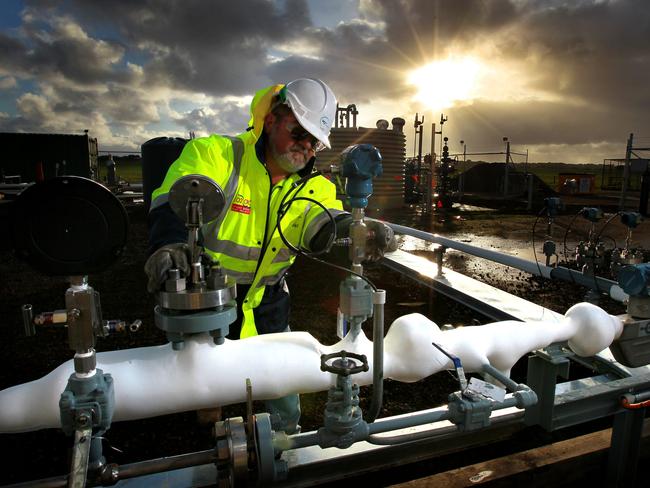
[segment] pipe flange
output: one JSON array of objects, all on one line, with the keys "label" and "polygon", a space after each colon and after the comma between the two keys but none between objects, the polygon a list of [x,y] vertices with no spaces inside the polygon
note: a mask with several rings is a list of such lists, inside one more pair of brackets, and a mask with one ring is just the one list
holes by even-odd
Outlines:
[{"label": "pipe flange", "polygon": [[236,284],[234,280],[229,279],[223,288],[215,289],[210,289],[202,287],[187,289],[180,289],[177,291],[161,291],[158,295],[158,300],[161,307],[170,310],[186,310],[191,311],[208,309],[226,305],[232,300],[236,299]]},{"label": "pipe flange", "polygon": [[245,425],[244,421],[242,417],[235,417],[221,422],[217,422],[215,426],[218,480],[220,486],[234,486],[240,482],[246,483],[248,479],[248,449]]},{"label": "pipe flange", "polygon": [[257,458],[258,478],[258,485],[265,486],[276,480],[276,467],[275,452],[273,446],[273,432],[271,423],[270,414],[266,413],[254,414],[255,426],[255,450]]}]

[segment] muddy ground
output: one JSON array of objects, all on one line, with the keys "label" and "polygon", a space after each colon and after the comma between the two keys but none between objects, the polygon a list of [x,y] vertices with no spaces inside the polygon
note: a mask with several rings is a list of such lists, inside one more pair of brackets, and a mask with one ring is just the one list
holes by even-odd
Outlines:
[{"label": "muddy ground", "polygon": [[[66,345],[66,329],[39,329],[36,337],[24,337],[20,306],[31,302],[36,313],[64,308],[64,294],[68,285],[64,279],[42,276],[14,257],[4,240],[0,254],[0,389],[39,378],[73,355]],[[164,335],[153,323],[153,298],[147,294],[143,265],[146,258],[146,226],[143,205],[127,205],[131,226],[126,250],[109,270],[89,277],[90,284],[100,292],[104,319],[142,320],[144,326],[136,333],[123,333],[99,340],[96,349],[102,351],[166,343]],[[422,216],[414,208],[382,213],[375,216],[533,260],[531,230],[535,224],[537,256],[546,230],[546,221],[529,214],[506,215],[468,207],[443,216]],[[194,411],[152,419],[114,424],[106,435],[105,451],[110,462],[122,463],[212,448],[211,424]],[[300,257],[287,278],[292,295],[291,329],[308,331],[323,343],[336,342],[335,319],[338,302],[338,285],[344,273]],[[71,440],[58,431],[48,430],[31,433],[0,435],[0,484],[64,474],[67,470]],[[379,265],[366,268],[368,275],[378,286],[387,289],[386,324],[407,313],[421,312],[439,324],[465,325],[487,323],[485,318],[406,278]],[[582,300],[586,291],[572,285],[538,280],[524,273],[450,251],[446,257],[446,264],[478,279],[559,312]],[[450,374],[441,373],[415,384],[405,385],[387,381],[382,417],[442,405],[449,393],[457,389],[457,382]],[[575,221],[564,238],[572,216],[558,218],[553,235],[561,251],[565,239],[569,250],[589,231],[588,223]],[[302,395],[302,428],[307,431],[320,427],[326,394]],[[431,255],[430,247],[409,238],[401,238],[401,249]],[[625,231],[616,221],[606,231],[620,244],[625,237]],[[649,233],[641,228],[634,236],[633,244],[650,247]],[[621,305],[605,299],[600,304],[611,313],[624,313]],[[242,415],[243,405],[224,407],[224,416]],[[370,390],[364,387],[362,407],[368,405]],[[526,367],[517,365],[515,372],[523,375]]]}]

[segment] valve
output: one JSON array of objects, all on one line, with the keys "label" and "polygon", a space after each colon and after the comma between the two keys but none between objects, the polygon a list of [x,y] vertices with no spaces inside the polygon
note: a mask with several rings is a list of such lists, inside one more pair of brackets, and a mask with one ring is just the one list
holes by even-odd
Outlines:
[{"label": "valve", "polygon": [[630,229],[636,228],[643,220],[643,218],[641,214],[637,212],[622,212],[620,215],[621,219],[621,223]]},{"label": "valve", "polygon": [[623,323],[623,330],[619,337],[610,345],[610,350],[618,362],[630,367],[638,367],[650,364],[650,348],[647,340],[650,329],[650,263],[623,266],[618,272],[618,279],[619,285],[629,296],[627,307],[627,315]]},{"label": "valve", "polygon": [[580,211],[580,215],[587,220],[593,223],[600,221],[603,217],[603,212],[601,209],[593,207],[585,207]]},{"label": "valve", "polygon": [[[546,266],[550,266],[551,259],[553,256],[557,256],[556,251],[556,244],[554,241],[550,240],[546,240],[543,244],[543,252],[546,258]],[[556,265],[557,263],[557,258],[556,260]]]},{"label": "valve", "polygon": [[547,214],[549,218],[555,218],[557,215],[559,210],[563,209],[563,204],[560,198],[556,197],[549,197],[544,199],[544,203],[547,210]]},{"label": "valve", "polygon": [[346,186],[345,191],[352,208],[365,208],[368,204],[368,198],[372,193],[373,189],[372,184],[372,178],[381,176],[383,171],[381,163],[382,159],[381,155],[378,149],[370,144],[360,144],[347,147],[341,154],[340,174],[346,178]]},{"label": "valve", "polygon": [[209,332],[215,344],[223,344],[228,333],[230,324],[236,320],[236,282],[226,275],[218,262],[214,262],[205,252],[200,243],[199,231],[203,224],[218,217],[225,206],[225,196],[220,186],[209,178],[201,175],[191,174],[178,179],[169,190],[169,202],[172,209],[185,224],[188,234],[188,247],[190,255],[190,273],[185,277],[177,268],[168,271],[163,290],[156,294],[157,302],[154,312],[156,326],[164,331],[174,350],[182,350],[186,336],[205,332]]},{"label": "valve", "polygon": [[650,284],[650,265],[649,263],[631,266],[627,266],[621,269],[618,274],[618,278],[619,284],[624,291],[631,296],[649,296],[648,287]]},{"label": "valve", "polygon": [[[343,376],[347,376],[358,373],[368,371],[369,367],[367,359],[365,355],[358,354],[344,351],[341,351],[325,355],[321,355],[321,371],[328,372]],[[362,363],[358,365],[355,361],[351,361],[352,358]],[[329,364],[327,362],[334,359],[338,359]]]},{"label": "valve", "polygon": [[[332,373],[337,374],[336,385],[330,388],[328,392],[328,399],[324,414],[324,426],[318,430],[318,443],[321,448],[332,447],[343,449],[350,447],[355,441],[366,438],[368,434],[368,425],[363,419],[362,411],[359,406],[359,386],[352,382],[351,375],[361,372],[368,371],[369,367],[366,356],[344,351],[321,356],[321,370]],[[329,360],[334,360],[332,364],[328,364]]]}]

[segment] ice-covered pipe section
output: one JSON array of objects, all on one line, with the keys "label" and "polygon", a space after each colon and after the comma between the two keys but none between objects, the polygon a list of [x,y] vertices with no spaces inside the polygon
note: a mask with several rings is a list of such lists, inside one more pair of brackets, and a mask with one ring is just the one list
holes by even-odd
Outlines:
[{"label": "ice-covered pipe section", "polygon": [[[241,402],[246,399],[245,380],[251,378],[254,399],[271,399],[295,392],[305,393],[325,390],[335,383],[335,375],[320,371],[320,355],[342,350],[364,354],[368,357],[371,370],[354,376],[359,385],[372,384],[372,344],[362,333],[353,338],[349,335],[334,346],[324,346],[304,331],[259,336],[216,346],[207,334],[186,341],[186,348],[176,352],[168,345],[97,353],[98,368],[114,376],[115,404],[114,421],[130,420]],[[385,377],[404,382],[414,382],[452,366],[451,361],[433,346],[433,341],[448,352],[461,358],[465,371],[479,371],[483,364],[488,363],[506,373],[523,354],[556,342],[567,341],[574,352],[582,356],[590,356],[606,348],[622,331],[622,322],[593,304],[581,303],[571,308],[560,322],[529,322],[505,321],[442,332],[434,322],[419,314],[406,315],[394,321],[385,339],[384,368]],[[0,391],[0,433],[21,432],[60,426],[58,399],[75,367],[69,360],[41,379]]]}]

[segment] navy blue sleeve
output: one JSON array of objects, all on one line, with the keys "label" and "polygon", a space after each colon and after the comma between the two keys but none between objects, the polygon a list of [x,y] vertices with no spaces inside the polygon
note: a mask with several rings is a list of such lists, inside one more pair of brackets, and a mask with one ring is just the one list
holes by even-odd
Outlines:
[{"label": "navy blue sleeve", "polygon": [[188,232],[184,224],[173,211],[168,203],[164,203],[149,212],[148,218],[149,236],[149,255],[166,244],[187,242]]}]

